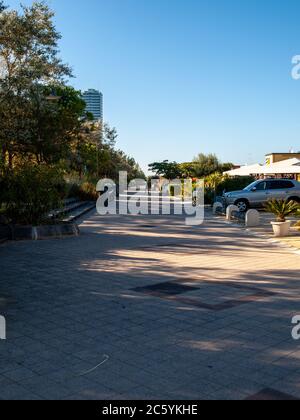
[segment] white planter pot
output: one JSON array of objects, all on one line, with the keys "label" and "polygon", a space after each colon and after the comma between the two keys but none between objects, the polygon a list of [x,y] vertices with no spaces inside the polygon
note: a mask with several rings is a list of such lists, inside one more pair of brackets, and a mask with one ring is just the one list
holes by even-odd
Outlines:
[{"label": "white planter pot", "polygon": [[272,224],[275,237],[285,237],[289,235],[291,225],[291,221],[287,221],[285,222],[271,222],[271,224]]}]

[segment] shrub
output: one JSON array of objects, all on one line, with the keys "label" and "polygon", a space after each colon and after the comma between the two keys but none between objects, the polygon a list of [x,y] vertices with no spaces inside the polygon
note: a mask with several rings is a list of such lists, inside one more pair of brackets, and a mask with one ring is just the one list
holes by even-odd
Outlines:
[{"label": "shrub", "polygon": [[224,191],[228,192],[230,191],[241,190],[251,184],[255,179],[252,177],[239,177],[231,178],[227,176],[223,176],[221,173],[217,172],[210,175],[205,178],[205,204],[212,204],[217,196],[222,196]]},{"label": "shrub", "polygon": [[237,177],[231,178],[227,176],[225,176],[222,181],[223,182],[220,182],[217,188],[217,193],[218,195],[222,195],[222,194],[225,189],[226,192],[242,190],[256,180],[254,178],[250,176]]},{"label": "shrub", "polygon": [[206,204],[212,204],[215,200],[219,186],[223,182],[224,178],[222,174],[218,172],[217,172],[210,175],[205,178],[205,195],[204,199]]},{"label": "shrub", "polygon": [[96,201],[98,198],[98,194],[96,190],[96,186],[93,184],[89,182],[84,182],[80,187],[79,198],[84,201]]},{"label": "shrub", "polygon": [[98,198],[98,193],[97,193],[95,184],[94,184],[90,182],[85,182],[81,184],[78,184],[75,183],[68,186],[68,198],[76,198],[83,201],[96,201]]},{"label": "shrub", "polygon": [[69,184],[67,188],[67,197],[70,198],[79,198],[80,192],[80,188],[79,184],[75,183],[71,184]]},{"label": "shrub", "polygon": [[66,186],[63,180],[62,173],[57,168],[44,165],[38,165],[28,164],[21,167],[17,167],[12,170],[8,170],[1,175],[0,186],[0,199],[6,215],[13,223],[17,224],[38,225],[47,222],[47,215],[51,210],[62,207],[62,201],[66,192]]}]

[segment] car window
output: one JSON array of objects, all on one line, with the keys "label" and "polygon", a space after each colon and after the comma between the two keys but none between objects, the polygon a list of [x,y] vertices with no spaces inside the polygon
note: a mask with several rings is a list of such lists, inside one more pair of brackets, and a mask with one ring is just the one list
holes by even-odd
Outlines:
[{"label": "car window", "polygon": [[267,187],[267,189],[274,190],[289,189],[294,187],[294,184],[290,181],[286,180],[280,180],[276,181],[269,181]]},{"label": "car window", "polygon": [[281,186],[280,181],[268,181],[267,185],[267,189],[270,190],[276,190],[281,189]]},{"label": "car window", "polygon": [[251,191],[252,189],[252,188],[256,187],[257,183],[257,181],[255,181],[243,189],[246,191]]},{"label": "car window", "polygon": [[294,188],[294,186],[293,182],[289,181],[282,181],[282,188],[287,189]]},{"label": "car window", "polygon": [[257,183],[256,190],[258,191],[262,191],[266,189],[266,182],[262,182],[258,184]]}]

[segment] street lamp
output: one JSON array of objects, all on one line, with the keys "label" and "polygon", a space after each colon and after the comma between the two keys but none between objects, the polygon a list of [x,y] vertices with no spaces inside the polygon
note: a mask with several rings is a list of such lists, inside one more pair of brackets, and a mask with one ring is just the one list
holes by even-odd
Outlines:
[{"label": "street lamp", "polygon": [[46,96],[46,100],[50,102],[56,102],[60,100],[61,98],[61,96],[57,96],[55,92],[53,91],[50,95]]}]

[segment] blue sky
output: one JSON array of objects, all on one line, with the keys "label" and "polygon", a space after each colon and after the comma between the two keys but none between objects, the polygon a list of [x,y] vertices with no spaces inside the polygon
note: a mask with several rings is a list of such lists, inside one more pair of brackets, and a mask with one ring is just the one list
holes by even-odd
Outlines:
[{"label": "blue sky", "polygon": [[[63,37],[61,44],[61,55],[73,68],[76,77],[71,84],[80,89],[92,87],[104,91],[105,119],[119,131],[118,146],[137,159],[145,170],[149,162],[166,159],[180,161],[190,161],[198,152],[215,153],[223,160],[242,164],[263,161],[265,153],[288,151],[293,147],[295,151],[300,151],[300,81],[291,79],[292,56],[300,53],[300,1],[294,0],[87,0],[83,2],[71,0],[48,0],[49,5],[55,10],[57,26]],[[12,6],[16,6],[19,1],[5,0]],[[28,5],[32,1],[22,1]]]}]

